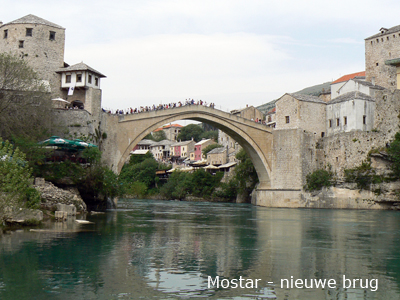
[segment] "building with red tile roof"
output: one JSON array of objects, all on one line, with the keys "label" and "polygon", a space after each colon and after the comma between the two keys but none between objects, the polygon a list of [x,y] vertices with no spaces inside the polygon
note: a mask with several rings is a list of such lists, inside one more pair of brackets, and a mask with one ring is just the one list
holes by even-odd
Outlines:
[{"label": "building with red tile roof", "polygon": [[366,73],[365,71],[361,71],[363,72],[359,72],[345,75],[334,81],[330,84],[334,84],[349,81],[347,80],[353,79],[357,77],[364,77],[365,79]]}]

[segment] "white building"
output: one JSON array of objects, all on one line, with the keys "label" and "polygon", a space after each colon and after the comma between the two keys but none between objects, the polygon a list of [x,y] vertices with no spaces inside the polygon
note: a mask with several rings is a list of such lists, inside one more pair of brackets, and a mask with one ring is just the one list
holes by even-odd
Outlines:
[{"label": "white building", "polygon": [[337,133],[355,131],[353,130],[369,131],[373,129],[374,121],[375,100],[370,96],[357,91],[349,92],[333,99],[327,103],[327,134],[330,135]]}]

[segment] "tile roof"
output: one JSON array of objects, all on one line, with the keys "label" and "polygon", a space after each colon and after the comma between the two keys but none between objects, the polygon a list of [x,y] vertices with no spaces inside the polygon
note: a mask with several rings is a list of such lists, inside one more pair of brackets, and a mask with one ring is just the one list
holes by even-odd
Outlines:
[{"label": "tile roof", "polygon": [[162,127],[158,128],[155,130],[154,130],[155,132],[159,131],[173,127],[175,128],[179,128],[183,127],[182,125],[178,124],[169,124],[171,125],[166,125]]},{"label": "tile roof", "polygon": [[309,95],[298,94],[292,93],[287,93],[287,94],[300,101],[310,102],[326,104],[326,102],[315,96]]},{"label": "tile roof", "polygon": [[345,75],[336,80],[331,83],[332,84],[348,81],[348,80],[353,79],[356,77],[364,77],[365,75],[365,71],[361,71],[363,72],[359,72]]},{"label": "tile roof", "polygon": [[370,96],[360,92],[356,91],[353,91],[342,95],[327,102],[328,105],[333,104],[339,103],[343,102],[357,99],[359,100],[363,100],[375,102],[375,100],[371,97]]},{"label": "tile roof", "polygon": [[217,147],[219,148],[215,148],[207,153],[207,155],[210,154],[217,154],[222,153],[226,151],[226,148],[224,147]]},{"label": "tile roof", "polygon": [[354,79],[352,79],[356,82],[362,85],[377,89],[381,90],[385,89],[384,87],[377,85],[371,84],[373,83],[364,80]]},{"label": "tile roof", "polygon": [[36,24],[45,25],[61,29],[66,29],[54,23],[50,22],[46,20],[31,14],[30,14],[18,19],[2,25],[2,26],[12,24]]},{"label": "tile roof", "polygon": [[90,71],[97,74],[100,77],[106,77],[106,76],[94,69],[85,64],[85,63],[82,62],[68,67],[57,69],[56,71],[58,73],[74,71]]},{"label": "tile roof", "polygon": [[201,145],[205,143],[206,142],[210,141],[212,139],[202,139],[202,140],[196,143],[195,145]]},{"label": "tile roof", "polygon": [[266,115],[267,115],[271,114],[276,113],[276,107],[274,107],[274,108],[267,112]]},{"label": "tile roof", "polygon": [[392,27],[388,29],[386,28],[381,28],[379,33],[369,37],[364,40],[366,40],[383,36],[397,32],[399,32],[400,30],[400,25],[399,25]]}]

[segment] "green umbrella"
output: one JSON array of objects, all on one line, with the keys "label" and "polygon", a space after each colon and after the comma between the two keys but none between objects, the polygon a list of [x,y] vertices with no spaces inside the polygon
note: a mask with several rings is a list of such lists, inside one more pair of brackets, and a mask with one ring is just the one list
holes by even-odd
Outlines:
[{"label": "green umbrella", "polygon": [[51,147],[57,147],[57,149],[72,150],[82,150],[89,147],[97,147],[96,145],[89,143],[87,143],[81,140],[77,139],[74,140],[64,139],[57,136],[53,136],[48,139],[40,142],[39,143],[39,144]]}]

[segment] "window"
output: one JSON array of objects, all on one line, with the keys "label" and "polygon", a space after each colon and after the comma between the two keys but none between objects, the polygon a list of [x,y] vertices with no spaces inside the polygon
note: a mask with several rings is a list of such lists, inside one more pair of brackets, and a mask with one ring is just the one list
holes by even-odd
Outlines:
[{"label": "window", "polygon": [[24,48],[24,42],[25,41],[21,40],[19,42],[19,48]]},{"label": "window", "polygon": [[325,132],[321,132],[321,137],[323,138],[325,136]]},{"label": "window", "polygon": [[347,125],[347,117],[345,115],[344,120],[344,125]]},{"label": "window", "polygon": [[332,127],[332,119],[330,119],[329,122],[329,127]]},{"label": "window", "polygon": [[99,78],[95,77],[95,85],[98,86],[98,82],[99,84],[98,80],[98,79]]},{"label": "window", "polygon": [[376,66],[379,66],[379,63],[376,63]]},{"label": "window", "polygon": [[4,30],[4,34],[3,38],[8,38],[8,30]]},{"label": "window", "polygon": [[66,75],[65,83],[66,82],[67,83],[71,83],[71,75]]},{"label": "window", "polygon": [[49,40],[55,40],[55,34],[57,34],[53,31],[50,31],[49,34]]},{"label": "window", "polygon": [[364,115],[363,118],[363,123],[365,126],[366,122],[366,115]]},{"label": "window", "polygon": [[336,120],[336,126],[339,126],[340,124],[340,120],[338,117]]},{"label": "window", "polygon": [[285,116],[286,123],[290,123],[290,117],[289,116]]},{"label": "window", "polygon": [[92,82],[92,75],[88,75],[88,83],[91,84]]},{"label": "window", "polygon": [[32,35],[33,29],[31,28],[26,28],[26,36],[32,37]]},{"label": "window", "polygon": [[76,74],[76,82],[82,82],[82,74]]}]

